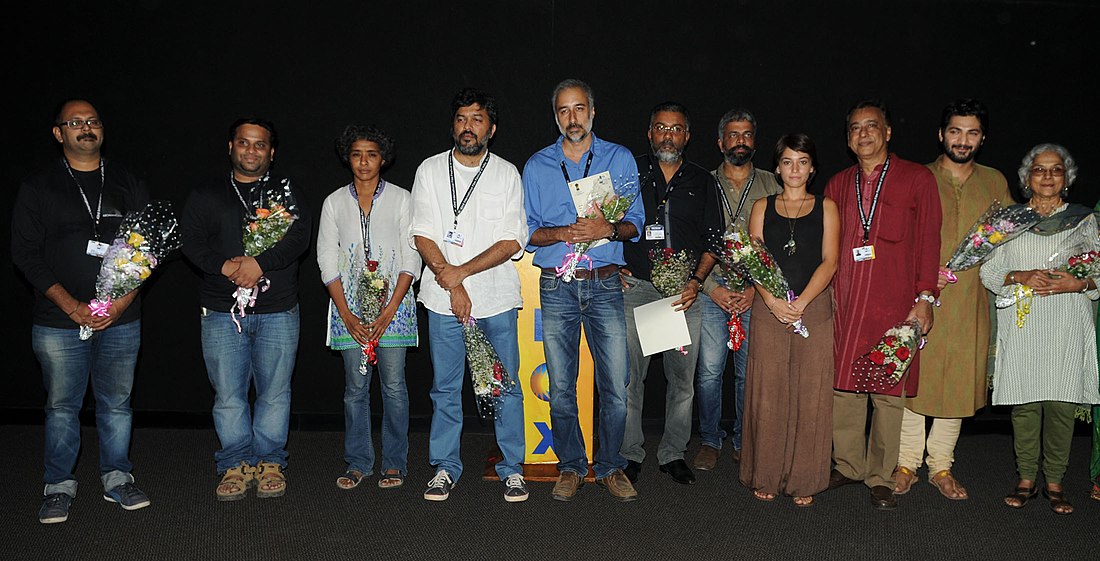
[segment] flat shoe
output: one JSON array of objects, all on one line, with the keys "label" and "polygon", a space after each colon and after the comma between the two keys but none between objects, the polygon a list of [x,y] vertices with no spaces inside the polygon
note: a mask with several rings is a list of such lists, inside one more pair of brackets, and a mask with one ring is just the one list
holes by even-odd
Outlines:
[{"label": "flat shoe", "polygon": [[920,480],[914,470],[904,466],[898,466],[893,473],[893,478],[895,481],[894,495],[902,495],[906,494],[910,491],[913,484]]}]

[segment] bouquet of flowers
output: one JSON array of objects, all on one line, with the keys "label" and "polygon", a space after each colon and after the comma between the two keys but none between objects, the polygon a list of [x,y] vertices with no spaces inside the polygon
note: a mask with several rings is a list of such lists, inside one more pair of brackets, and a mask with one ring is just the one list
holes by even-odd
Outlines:
[{"label": "bouquet of flowers", "polygon": [[945,266],[946,271],[945,275],[949,282],[957,282],[957,277],[952,273],[974,267],[986,260],[997,247],[1014,238],[1040,221],[1042,217],[1027,205],[1012,205],[1004,208],[999,201],[994,201],[975,223],[968,234],[961,240],[956,250]]},{"label": "bouquet of flowers", "polygon": [[[1067,272],[1078,279],[1093,278],[1100,283],[1100,241],[1085,234],[1078,230],[1064,240],[1056,251],[1047,258],[1047,270]],[[1022,328],[1029,313],[1033,299],[1036,294],[1032,287],[1019,283],[1012,286],[1011,292],[1006,296],[997,296],[995,303],[996,307],[1001,309],[1016,305],[1016,326]]]},{"label": "bouquet of flowers", "polygon": [[478,327],[475,319],[471,316],[463,325],[463,335],[471,373],[471,378],[479,412],[482,418],[493,417],[497,406],[505,392],[515,386],[515,381],[507,371],[494,348],[483,331]]},{"label": "bouquet of flowers", "polygon": [[[88,305],[92,314],[101,317],[107,317],[113,299],[121,297],[138,288],[151,274],[166,254],[182,245],[180,234],[177,230],[178,223],[169,201],[158,200],[148,203],[142,210],[129,213],[124,217],[115,238],[103,258],[96,284],[96,297]],[[94,333],[89,326],[81,326],[79,336],[81,340],[87,340]]]},{"label": "bouquet of flowers", "polygon": [[[261,181],[261,189],[258,201],[251,214],[245,216],[242,229],[245,256],[256,256],[270,248],[282,239],[298,216],[298,207],[292,193],[289,179],[283,179],[280,185],[268,188],[266,180]],[[233,294],[235,301],[230,313],[240,333],[241,327],[235,314],[243,318],[246,313],[246,308],[254,306],[258,293],[268,290],[271,282],[265,277],[261,277],[253,288],[237,288]]]},{"label": "bouquet of flowers", "polygon": [[655,289],[663,296],[667,298],[681,293],[688,279],[694,271],[695,261],[686,249],[677,252],[670,248],[650,250],[649,255],[652,264],[651,279]]},{"label": "bouquet of flowers", "polygon": [[910,365],[918,349],[923,346],[920,323],[916,320],[899,323],[888,329],[878,343],[866,354],[857,359],[853,364],[853,373],[857,378],[857,390],[878,393],[898,385]]},{"label": "bouquet of flowers", "polygon": [[[777,262],[764,244],[762,240],[750,237],[744,229],[740,229],[730,236],[730,248],[725,252],[729,255],[724,259],[731,259],[742,272],[756,284],[762,287],[775,297],[791,302],[797,299]],[[809,337],[809,332],[800,319],[792,325],[794,332],[805,338]]]},{"label": "bouquet of flowers", "polygon": [[[610,223],[617,223],[622,220],[638,194],[638,186],[636,181],[620,181],[618,185],[614,185],[613,190],[603,189],[593,189],[583,206],[585,210],[580,216],[591,219],[601,216]],[[574,244],[566,243],[569,250],[564,257],[561,265],[556,268],[556,274],[565,282],[570,282],[574,277],[575,271],[581,262],[587,262],[587,266],[591,270],[591,258],[584,254],[597,242],[579,242]]]},{"label": "bouquet of flowers", "polygon": [[[717,245],[717,253],[720,264],[720,275],[728,289],[737,292],[742,292],[748,287],[749,281],[738,264],[740,259],[734,243],[740,241],[739,235],[737,231],[730,230],[721,237]],[[732,314],[727,324],[730,335],[730,339],[727,343],[728,348],[735,351],[740,349],[746,338],[744,326],[739,313]]]},{"label": "bouquet of flowers", "polygon": [[[378,270],[379,261],[367,260],[366,270],[359,276],[357,291],[361,319],[365,323],[371,323],[379,317],[383,308],[389,299],[389,279]],[[360,373],[366,376],[368,365],[377,365],[377,349],[379,338],[370,341],[364,346],[360,367]]]}]

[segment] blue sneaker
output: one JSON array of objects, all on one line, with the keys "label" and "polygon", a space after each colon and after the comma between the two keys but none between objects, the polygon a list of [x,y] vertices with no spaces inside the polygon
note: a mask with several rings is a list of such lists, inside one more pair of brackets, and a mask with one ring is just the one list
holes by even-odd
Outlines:
[{"label": "blue sneaker", "polygon": [[117,503],[126,510],[130,511],[140,509],[150,505],[151,501],[145,494],[132,483],[123,483],[107,491],[103,496],[104,500]]},{"label": "blue sneaker", "polygon": [[63,493],[54,493],[45,496],[38,513],[40,523],[45,524],[49,524],[65,522],[68,517],[68,513],[73,499],[70,495]]}]

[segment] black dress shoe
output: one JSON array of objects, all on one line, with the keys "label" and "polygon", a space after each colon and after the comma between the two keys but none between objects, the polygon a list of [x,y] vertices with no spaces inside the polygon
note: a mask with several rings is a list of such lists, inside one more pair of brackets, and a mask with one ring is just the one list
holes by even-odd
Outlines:
[{"label": "black dress shoe", "polygon": [[835,489],[843,486],[861,482],[858,480],[852,479],[845,476],[837,470],[833,469],[830,474],[828,489]]},{"label": "black dress shoe", "polygon": [[631,484],[635,484],[638,479],[641,467],[641,462],[636,462],[628,459],[627,465],[623,471],[627,477]]},{"label": "black dress shoe", "polygon": [[675,482],[682,484],[694,484],[696,481],[694,474],[683,459],[678,459],[665,464],[661,464],[659,468],[662,473],[668,473]]},{"label": "black dress shoe", "polygon": [[877,510],[893,510],[897,508],[897,501],[894,493],[891,487],[879,485],[871,488],[871,500],[873,507]]}]

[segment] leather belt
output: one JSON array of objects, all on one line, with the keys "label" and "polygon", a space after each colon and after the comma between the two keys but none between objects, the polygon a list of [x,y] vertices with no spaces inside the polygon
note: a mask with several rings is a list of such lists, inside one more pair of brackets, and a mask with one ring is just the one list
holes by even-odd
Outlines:
[{"label": "leather belt", "polygon": [[[592,270],[579,266],[574,272],[574,278],[581,280],[600,279],[605,279],[611,276],[618,274],[620,265],[610,264],[599,267]],[[542,271],[550,274],[556,274],[556,270],[552,268],[543,268]]]}]

